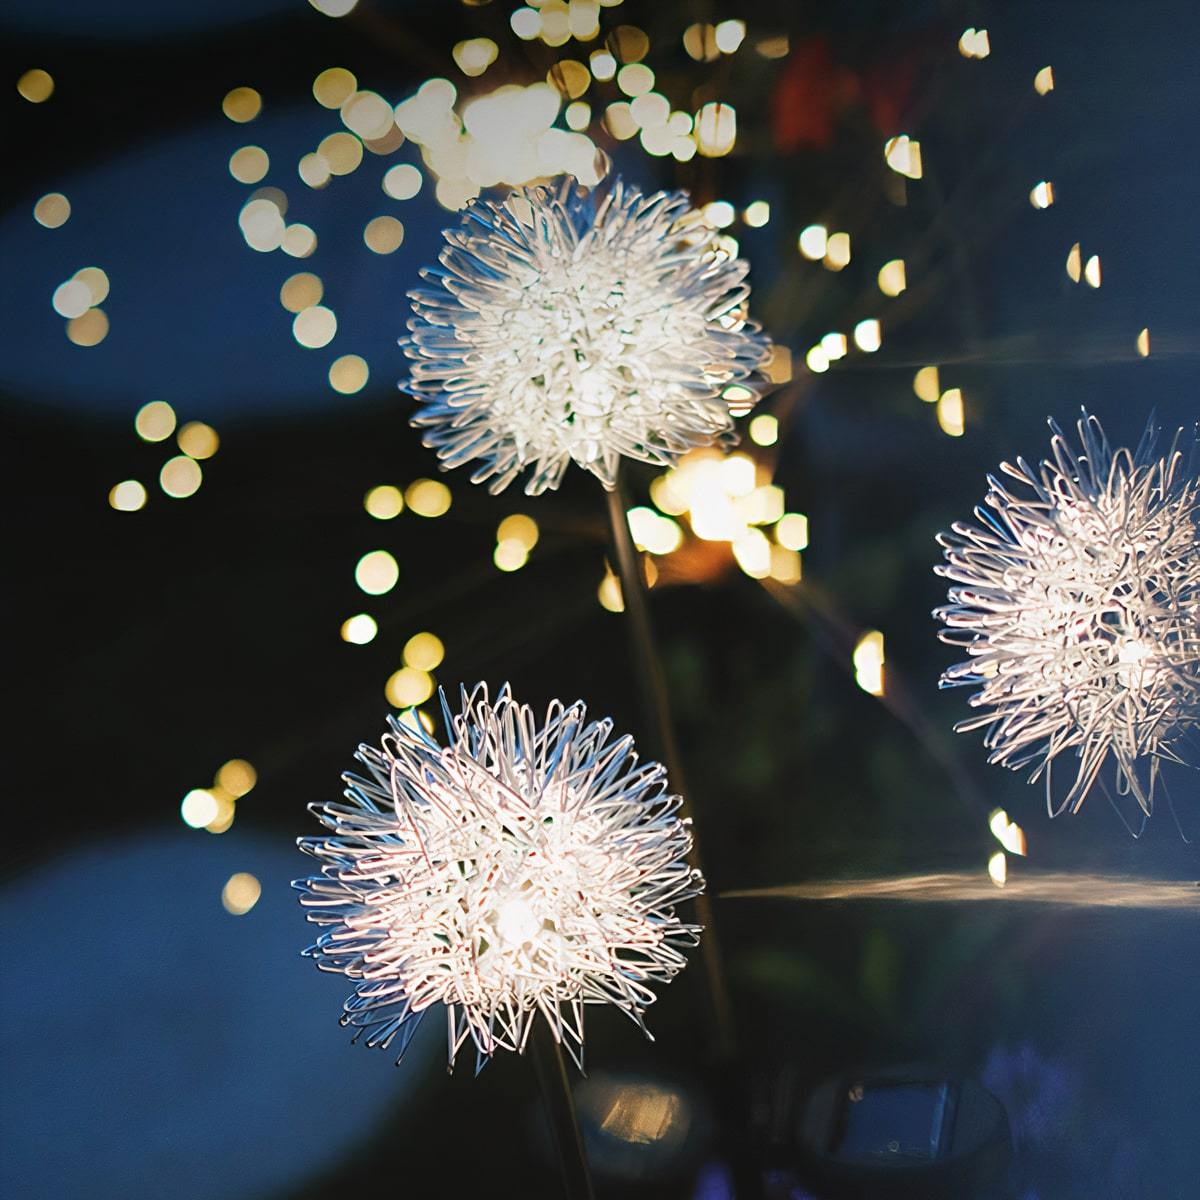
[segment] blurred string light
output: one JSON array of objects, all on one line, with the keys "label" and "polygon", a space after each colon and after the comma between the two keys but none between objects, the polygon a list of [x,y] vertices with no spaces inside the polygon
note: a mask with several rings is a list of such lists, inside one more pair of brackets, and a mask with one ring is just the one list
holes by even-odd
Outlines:
[{"label": "blurred string light", "polygon": [[1093,255],[1089,257],[1084,265],[1083,274],[1084,279],[1088,285],[1094,288],[1099,288],[1101,285],[1101,274],[1100,259],[1098,255]]},{"label": "blurred string light", "polygon": [[207,459],[215,455],[219,446],[219,437],[212,427],[202,422],[192,421],[184,425],[177,434],[177,443],[182,451],[192,459],[201,460]]},{"label": "blurred string light", "polygon": [[412,164],[405,163],[393,166],[384,175],[382,185],[384,192],[394,199],[401,200],[411,199],[419,193],[423,180],[420,170]]},{"label": "blurred string light", "polygon": [[828,237],[825,247],[825,251],[822,261],[827,268],[834,271],[840,271],[851,262],[851,242],[850,235],[845,232],[835,232]]},{"label": "blurred string light", "polygon": [[319,305],[313,305],[304,309],[296,315],[293,321],[293,334],[296,341],[305,348],[314,349],[322,348],[330,343],[336,334],[337,328],[336,316],[329,308]]},{"label": "blurred string light", "polygon": [[752,228],[761,228],[769,222],[771,213],[770,204],[764,200],[757,200],[748,205],[743,212],[743,221]]},{"label": "blurred string light", "polygon": [[1150,333],[1148,328],[1143,328],[1139,333],[1136,340],[1136,348],[1137,352],[1140,357],[1148,357],[1150,353]]},{"label": "blurred string light", "polygon": [[243,759],[231,759],[217,771],[212,787],[191,789],[183,798],[180,808],[180,814],[184,822],[191,827],[217,834],[225,832],[233,824],[237,801],[253,789],[257,781],[257,773],[251,764]]},{"label": "blurred string light", "polygon": [[768,447],[777,443],[779,433],[778,420],[774,415],[763,413],[756,416],[749,421],[748,431],[751,441],[760,446]]},{"label": "blurred string light", "polygon": [[883,152],[886,163],[892,170],[901,175],[914,180],[921,179],[923,174],[920,142],[904,134],[888,139],[885,143]]},{"label": "blurred string light", "polygon": [[996,851],[989,858],[987,866],[988,874],[993,884],[999,888],[1003,888],[1007,881],[1007,859],[1003,851]]},{"label": "blurred string light", "polygon": [[1065,266],[1067,275],[1073,282],[1078,283],[1082,276],[1082,259],[1080,243],[1074,243],[1069,251]]},{"label": "blurred string light", "polygon": [[919,369],[914,376],[913,383],[913,391],[920,400],[927,403],[937,403],[941,395],[939,369],[936,365],[929,365]]},{"label": "blurred string light", "polygon": [[540,535],[536,521],[527,515],[518,513],[504,518],[497,528],[493,560],[498,569],[508,572],[517,570],[524,566]]},{"label": "blurred string light", "polygon": [[428,479],[418,479],[409,485],[405,493],[405,501],[409,509],[417,515],[427,518],[436,518],[445,514],[452,505],[452,495],[449,487],[440,481]]},{"label": "blurred string light", "polygon": [[31,103],[41,103],[49,99],[55,90],[55,82],[52,76],[42,68],[34,68],[22,73],[17,82],[17,90],[23,99]]},{"label": "blurred string light", "polygon": [[881,327],[878,319],[871,318],[862,320],[855,325],[853,335],[855,345],[864,352],[871,353],[878,351],[882,346]]},{"label": "blurred string light", "polygon": [[1034,83],[1034,89],[1038,95],[1045,95],[1054,89],[1055,83],[1052,67],[1047,66],[1042,68],[1036,73]]},{"label": "blurred string light", "polygon": [[194,495],[200,488],[203,476],[199,464],[187,455],[179,455],[168,460],[161,469],[159,477],[160,486],[165,494],[172,498],[181,499]]},{"label": "blurred string light", "polygon": [[859,639],[853,651],[852,660],[857,685],[865,691],[876,696],[882,696],[884,692],[884,635],[879,630],[872,630],[863,634]]},{"label": "blurred string light", "polygon": [[324,290],[323,282],[319,276],[310,272],[299,272],[288,277],[280,288],[280,302],[283,307],[294,314],[319,303],[323,296]]},{"label": "blurred string light", "polygon": [[806,258],[813,261],[820,261],[825,257],[828,241],[828,231],[825,225],[816,224],[808,226],[801,231],[798,238],[798,247],[802,255]]},{"label": "blurred string light", "polygon": [[452,56],[456,64],[466,76],[475,77],[482,75],[497,58],[499,51],[497,44],[491,38],[481,37],[461,41],[453,47]]},{"label": "blurred string light", "polygon": [[358,0],[308,0],[311,7],[321,14],[331,18],[340,18],[346,16],[355,9]]},{"label": "blurred string light", "polygon": [[243,184],[252,184],[260,182],[266,175],[270,166],[269,156],[261,146],[249,145],[236,150],[231,156],[228,164],[230,173],[234,179]]},{"label": "blurred string light", "polygon": [[346,354],[335,359],[329,368],[328,377],[331,388],[336,392],[343,395],[355,394],[364,388],[369,378],[369,368],[365,359],[355,354]]},{"label": "blurred string light", "polygon": [[381,215],[370,220],[364,228],[363,241],[372,252],[381,255],[391,254],[397,250],[403,242],[405,232],[403,223],[398,219],[389,215]]}]

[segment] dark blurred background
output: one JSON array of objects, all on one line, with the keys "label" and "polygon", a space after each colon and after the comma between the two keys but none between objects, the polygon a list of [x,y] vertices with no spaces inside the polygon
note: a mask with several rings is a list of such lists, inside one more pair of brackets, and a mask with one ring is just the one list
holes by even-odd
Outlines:
[{"label": "dark blurred background", "polygon": [[[3,1119],[5,1194],[15,1197],[331,1197],[371,1191],[557,1196],[530,1066],[513,1056],[447,1077],[440,1021],[431,1016],[403,1067],[349,1042],[336,1020],[346,988],[298,957],[309,936],[287,882],[307,869],[292,843],[394,706],[484,678],[534,705],[579,697],[653,748],[623,619],[613,608],[602,493],[579,471],[555,495],[490,497],[460,474],[443,477],[408,425],[401,347],[410,289],[472,181],[434,147],[355,124],[336,88],[401,103],[434,78],[452,81],[460,114],[471,99],[549,80],[559,115],[641,187],[686,186],[752,263],[753,312],[785,350],[744,452],[755,460],[763,501],[808,518],[808,541],[758,571],[676,515],[681,546],[657,557],[651,597],[714,895],[833,878],[999,870],[989,814],[1002,807],[1029,845],[1005,869],[1194,881],[1200,816],[1194,772],[1172,781],[1178,825],[1164,807],[1136,840],[1102,797],[1051,823],[1039,788],[985,763],[978,737],[951,734],[966,697],[935,688],[953,653],[935,640],[937,530],[969,514],[1000,459],[1045,451],[1047,416],[1067,425],[1087,405],[1117,442],[1135,441],[1153,412],[1168,429],[1196,420],[1196,11],[1190,3],[587,3],[431,2],[259,0],[150,4],[142,0],[9,0],[0,16],[5,166],[0,182],[2,485],[8,493],[9,829],[4,848]],[[824,1077],[904,1064],[980,1082],[1005,1104],[1015,1154],[999,1188],[1015,1198],[1194,1197],[1200,1177],[1197,911],[1007,904],[933,903],[742,898],[719,901],[756,1139],[774,1195],[820,1195],[795,1146],[802,1100]],[[721,1197],[733,1188],[711,1092],[699,971],[669,987],[651,1013],[652,1045],[612,1011],[589,1014],[589,1079],[578,1097],[604,1195]],[[668,145],[633,129],[617,69],[641,61],[677,115],[725,105]],[[376,596],[356,584],[356,564],[379,549],[395,560],[399,582]],[[505,547],[502,519],[519,512],[536,522],[536,545]],[[649,506],[655,471],[630,471],[633,502]],[[871,686],[873,630],[884,635],[883,691]],[[893,143],[901,134],[920,141],[920,168]],[[848,264],[828,238],[850,233]]]}]

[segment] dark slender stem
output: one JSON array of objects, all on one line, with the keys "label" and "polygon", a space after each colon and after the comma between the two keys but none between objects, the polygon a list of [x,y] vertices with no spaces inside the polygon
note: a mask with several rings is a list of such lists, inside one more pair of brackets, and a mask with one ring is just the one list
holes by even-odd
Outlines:
[{"label": "dark slender stem", "polygon": [[[659,748],[672,790],[682,796],[681,815],[694,819],[671,714],[669,692],[651,621],[642,567],[630,534],[626,514],[628,505],[619,474],[615,488],[606,494],[611,537],[620,578],[623,602],[630,632],[635,664],[650,719],[655,723]],[[712,900],[706,892],[695,899],[697,917],[704,930],[699,949],[704,965],[717,1060],[730,1061],[736,1056],[735,1028]],[[704,871],[699,834],[693,823],[693,839],[688,861],[693,868]]]},{"label": "dark slender stem", "polygon": [[566,1200],[594,1200],[594,1193],[581,1132],[579,1127],[571,1088],[561,1047],[546,1023],[538,1018],[530,1034],[530,1045],[534,1065],[548,1122],[559,1160]]}]

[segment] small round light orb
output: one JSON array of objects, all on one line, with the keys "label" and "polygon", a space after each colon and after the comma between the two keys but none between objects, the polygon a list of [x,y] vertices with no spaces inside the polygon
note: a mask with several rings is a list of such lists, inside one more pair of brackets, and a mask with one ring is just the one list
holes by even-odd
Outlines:
[{"label": "small round light orb", "polygon": [[336,316],[329,308],[319,305],[313,305],[304,309],[295,316],[293,323],[293,335],[300,345],[310,349],[319,349],[329,344],[336,334],[337,328]]},{"label": "small round light orb", "polygon": [[110,281],[105,271],[98,267],[91,266],[83,268],[76,272],[74,279],[84,284],[89,293],[91,306],[99,305],[108,297],[110,290]]},{"label": "small round light orb", "polygon": [[399,577],[399,568],[396,559],[386,550],[376,550],[362,556],[355,568],[355,580],[362,591],[369,595],[382,595],[393,589],[397,584]]},{"label": "small round light orb", "polygon": [[127,480],[114,485],[108,496],[109,505],[115,510],[125,512],[131,512],[140,510],[145,506],[147,499],[147,493],[145,487],[138,480]]},{"label": "small round light orb", "polygon": [[221,894],[222,906],[232,915],[245,915],[255,906],[261,895],[261,885],[255,875],[244,872],[238,872],[231,876],[225,884]]},{"label": "small round light orb", "polygon": [[49,99],[53,93],[55,86],[52,76],[45,70],[38,68],[33,68],[22,74],[17,83],[17,89],[22,98],[31,103],[41,103]]},{"label": "small round light orb", "polygon": [[585,1006],[614,1004],[641,1028],[656,985],[668,984],[683,968],[700,929],[679,919],[676,906],[701,892],[704,880],[686,864],[692,838],[661,766],[639,759],[630,738],[613,739],[611,722],[588,720],[585,705],[552,703],[543,720],[503,689],[493,703],[483,685],[462,693],[460,709],[449,716],[444,748],[422,722],[393,717],[379,747],[360,746],[361,773],[346,774],[346,797],[318,812],[326,832],[300,842],[322,873],[295,883],[319,937],[306,952],[322,970],[343,973],[354,986],[343,1017],[369,1044],[402,1054],[423,1014],[431,1010],[448,1024],[448,1058],[469,1043],[480,1067],[499,1050],[524,1051],[533,1021],[546,1021],[554,1038],[582,1066]]},{"label": "small round light orb", "polygon": [[186,498],[195,494],[202,482],[202,472],[198,462],[186,455],[180,455],[170,459],[161,469],[159,479],[162,490],[171,498]]},{"label": "small round light orb", "polygon": [[101,308],[91,308],[82,314],[68,321],[66,333],[69,340],[80,347],[94,347],[105,339],[109,331],[109,319]]},{"label": "small round light orb", "polygon": [[441,639],[429,632],[421,632],[410,638],[405,645],[403,652],[404,665],[429,673],[436,669],[444,659],[445,650]]},{"label": "small round light orb", "polygon": [[347,132],[337,132],[326,137],[318,144],[317,153],[325,161],[332,175],[341,176],[350,174],[361,164],[363,153],[362,143],[357,137]]},{"label": "small round light orb", "polygon": [[261,181],[269,170],[269,158],[265,150],[257,146],[247,146],[235,151],[229,161],[230,174],[240,183],[251,184]]},{"label": "small round light orb", "polygon": [[217,785],[235,799],[239,799],[250,792],[257,783],[257,773],[252,764],[243,759],[231,759],[222,765],[217,773],[215,781]]},{"label": "small round light orb", "polygon": [[319,303],[323,296],[323,283],[320,277],[310,272],[299,272],[289,277],[280,288],[280,301],[283,307],[294,314],[298,313]]},{"label": "small round light orb", "polygon": [[52,229],[61,227],[69,219],[71,212],[71,206],[67,197],[61,193],[54,192],[42,196],[36,203],[33,210],[35,220],[44,227]]},{"label": "small round light orb", "polygon": [[377,254],[391,254],[402,244],[404,236],[404,225],[396,218],[384,215],[376,217],[369,221],[364,230],[364,241],[368,248]]},{"label": "small round light orb", "polygon": [[192,421],[182,426],[177,436],[177,443],[185,455],[197,460],[207,459],[216,454],[219,447],[219,437],[215,430],[204,422]]},{"label": "small round light orb", "polygon": [[392,485],[379,485],[368,491],[364,499],[364,506],[369,515],[380,520],[390,520],[399,515],[404,509],[404,499],[400,489]]},{"label": "small round light orb", "polygon": [[417,195],[422,185],[422,175],[419,169],[411,164],[397,164],[388,170],[383,177],[382,188],[386,194],[397,200],[407,200]]},{"label": "small round light orb", "polygon": [[181,817],[192,828],[203,829],[218,816],[218,804],[217,799],[212,792],[206,789],[193,789],[186,794],[180,806]]},{"label": "small round light orb", "polygon": [[318,74],[314,81],[312,91],[317,102],[325,108],[338,109],[357,89],[357,80],[353,73],[343,68],[335,67],[324,70]]},{"label": "small round light orb", "polygon": [[135,429],[139,437],[148,442],[159,442],[168,439],[176,428],[176,415],[171,405],[164,401],[151,401],[140,408],[135,418]]},{"label": "small round light orb", "polygon": [[498,541],[493,554],[493,562],[500,571],[510,572],[518,570],[524,566],[528,560],[529,552],[523,542],[515,538],[506,538]]},{"label": "small round light orb", "polygon": [[242,86],[230,90],[222,100],[222,110],[225,116],[232,121],[240,124],[252,121],[259,115],[262,107],[262,96],[253,88]]},{"label": "small round light orb", "polygon": [[330,366],[328,376],[331,388],[340,394],[349,395],[359,392],[367,383],[369,376],[369,368],[365,359],[356,354],[349,354],[338,357]]},{"label": "small round light orb", "polygon": [[441,481],[426,479],[419,479],[410,484],[405,495],[406,502],[411,511],[420,516],[428,518],[438,518],[450,509],[452,501],[450,489]]},{"label": "small round light orb", "polygon": [[681,193],[646,196],[618,181],[585,195],[573,179],[515,191],[502,201],[476,200],[460,228],[450,232],[431,285],[411,293],[414,314],[406,349],[412,361],[409,389],[421,404],[413,422],[448,466],[473,462],[473,480],[498,493],[529,467],[525,490],[531,494],[558,487],[570,462],[578,463],[611,489],[622,456],[668,466],[689,449],[732,436],[733,418],[722,394],[729,385],[749,379],[769,358],[769,342],[747,318],[747,265],[719,245],[714,231]]},{"label": "small round light orb", "polygon": [[498,543],[507,540],[516,540],[528,551],[532,551],[539,539],[539,529],[535,519],[524,514],[517,513],[504,518],[497,527],[496,538]]},{"label": "small round light orb", "polygon": [[81,316],[92,306],[91,291],[87,284],[80,280],[73,278],[60,284],[56,289],[52,298],[52,306],[59,315],[69,319]]},{"label": "small round light orb", "polygon": [[378,633],[378,625],[374,618],[364,612],[348,618],[341,626],[340,635],[343,641],[355,645],[362,645],[370,643]]},{"label": "small round light orb", "polygon": [[385,694],[389,702],[397,708],[410,708],[422,704],[432,695],[434,687],[433,680],[427,672],[406,666],[392,674],[385,687]]}]

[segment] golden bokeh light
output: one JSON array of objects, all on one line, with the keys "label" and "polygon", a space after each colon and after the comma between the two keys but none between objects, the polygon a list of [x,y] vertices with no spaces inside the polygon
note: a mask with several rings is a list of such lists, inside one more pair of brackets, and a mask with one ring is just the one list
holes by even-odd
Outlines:
[{"label": "golden bokeh light", "polygon": [[1069,277],[1073,282],[1078,283],[1082,276],[1082,263],[1081,248],[1079,243],[1075,243],[1070,249],[1067,258],[1065,268]]},{"label": "golden bokeh light", "polygon": [[317,154],[323,159],[332,175],[343,176],[350,174],[361,164],[363,156],[363,147],[361,141],[349,132],[336,132],[323,138],[317,148]]},{"label": "golden bokeh light", "polygon": [[645,32],[636,26],[628,25],[618,25],[610,32],[606,39],[606,48],[622,64],[638,64],[650,50],[650,39]]},{"label": "golden bokeh light", "polygon": [[510,19],[511,28],[518,38],[527,41],[536,39],[541,31],[541,15],[537,10],[530,7],[523,7],[515,10]]},{"label": "golden bokeh light", "polygon": [[399,515],[404,509],[404,500],[400,489],[392,485],[380,485],[369,489],[364,498],[364,508],[369,515],[380,520],[390,520]]},{"label": "golden bokeh light", "polygon": [[241,148],[234,152],[229,161],[229,170],[234,179],[244,184],[253,184],[263,180],[269,169],[269,157],[264,149],[258,146],[250,145]]},{"label": "golden bokeh light", "polygon": [[526,564],[529,556],[527,548],[517,538],[508,538],[498,541],[493,554],[493,560],[496,567],[502,571],[511,572],[518,570]]},{"label": "golden bokeh light", "polygon": [[378,625],[374,618],[364,612],[348,618],[341,626],[340,633],[342,640],[350,644],[359,645],[366,645],[374,639],[378,631]]},{"label": "golden bokeh light", "polygon": [[88,288],[91,306],[99,305],[108,297],[110,290],[110,281],[105,271],[98,267],[91,266],[83,268],[76,272],[74,279],[83,283]]},{"label": "golden bokeh light", "polygon": [[877,282],[880,292],[890,297],[895,297],[904,291],[907,286],[905,261],[901,259],[894,259],[884,264],[880,269],[877,276]]},{"label": "golden bokeh light", "polygon": [[809,543],[809,535],[808,520],[806,516],[799,513],[790,512],[784,514],[775,525],[775,537],[780,546],[792,551],[798,552],[806,549]]},{"label": "golden bokeh light", "polygon": [[67,336],[72,343],[82,347],[93,347],[103,341],[109,332],[109,321],[107,315],[100,308],[91,308],[80,316],[74,318],[69,321],[66,328]]},{"label": "golden bokeh light", "polygon": [[217,785],[235,799],[239,799],[250,792],[256,786],[258,777],[255,768],[247,760],[236,758],[225,762],[217,772],[215,780]]},{"label": "golden bokeh light", "polygon": [[450,508],[452,501],[450,489],[440,481],[428,479],[418,479],[408,486],[405,495],[405,500],[408,506],[415,514],[428,518],[440,517]]},{"label": "golden bokeh light", "polygon": [[55,83],[52,76],[46,71],[40,68],[33,68],[22,74],[17,81],[17,90],[24,99],[31,103],[42,103],[51,97],[55,87]]},{"label": "golden bokeh light", "polygon": [[199,421],[190,421],[179,430],[177,441],[179,448],[188,456],[197,460],[207,459],[215,455],[219,447],[219,438],[215,430],[207,424]]},{"label": "golden bokeh light", "polygon": [[1150,353],[1150,334],[1148,328],[1143,328],[1139,333],[1136,340],[1136,346],[1137,352],[1140,357],[1148,357]]},{"label": "golden bokeh light", "polygon": [[850,235],[845,232],[835,232],[829,236],[823,260],[824,265],[831,270],[839,271],[849,264],[851,260],[851,242]]},{"label": "golden bokeh light", "polygon": [[772,349],[771,354],[763,370],[767,377],[771,382],[779,384],[791,381],[793,377],[793,364],[791,348],[785,346],[775,345]]},{"label": "golden bokeh light", "polygon": [[499,524],[496,533],[497,542],[508,540],[516,540],[528,551],[532,551],[539,539],[539,529],[535,519],[524,514],[516,513],[504,518]]},{"label": "golden bokeh light", "polygon": [[990,42],[987,30],[972,27],[965,30],[959,39],[958,46],[960,52],[965,58],[980,59],[986,58],[990,53]]},{"label": "golden bokeh light", "polygon": [[233,915],[244,915],[251,911],[261,897],[261,886],[255,875],[245,872],[238,872],[231,876],[222,889],[221,902],[226,911]]},{"label": "golden bokeh light", "polygon": [[685,50],[692,59],[699,62],[711,62],[719,58],[721,52],[717,44],[714,25],[697,22],[685,29],[682,40]]},{"label": "golden bokeh light", "polygon": [[770,221],[770,203],[764,200],[757,200],[748,205],[743,212],[743,220],[750,228],[762,228]]},{"label": "golden bokeh light", "polygon": [[314,151],[303,155],[299,161],[297,170],[300,177],[305,184],[311,188],[318,189],[327,185],[331,177],[329,166],[323,158]]},{"label": "golden bokeh light", "polygon": [[217,798],[210,789],[193,789],[184,796],[180,806],[181,817],[188,826],[197,829],[206,828],[218,815],[219,808]]},{"label": "golden bokeh light", "polygon": [[308,225],[301,223],[295,223],[286,226],[280,241],[280,248],[291,257],[302,258],[307,258],[314,252],[317,246],[317,238],[314,230]]},{"label": "golden bokeh light", "polygon": [[323,15],[336,19],[348,15],[356,6],[358,0],[308,0],[309,4],[317,11]]},{"label": "golden bokeh light", "polygon": [[801,582],[802,576],[802,561],[799,553],[780,545],[772,545],[770,549],[770,560],[769,573],[770,577],[780,583],[791,585]]},{"label": "golden bokeh light", "polygon": [[702,106],[696,113],[694,128],[698,152],[705,157],[722,157],[731,151],[736,141],[737,129],[736,112],[732,105],[716,102],[710,102]]},{"label": "golden bokeh light", "polygon": [[914,376],[912,387],[915,395],[921,400],[927,403],[936,403],[941,395],[939,375],[939,368],[935,365],[929,365],[919,369]]},{"label": "golden bokeh light", "polygon": [[125,480],[113,486],[110,490],[108,496],[108,502],[115,511],[129,512],[138,511],[145,506],[147,499],[147,493],[145,487],[138,480]]},{"label": "golden bokeh light", "polygon": [[295,314],[318,304],[324,295],[323,281],[316,274],[308,272],[299,272],[289,277],[280,288],[280,303],[287,310]]},{"label": "golden bokeh light", "polygon": [[606,570],[606,573],[598,587],[597,594],[601,606],[610,612],[619,613],[624,611],[623,595],[619,578],[610,570]]},{"label": "golden bokeh light", "polygon": [[639,62],[633,62],[621,67],[617,73],[616,80],[621,91],[631,98],[650,92],[654,87],[655,79],[654,72],[647,66]]},{"label": "golden bokeh light", "polygon": [[171,405],[164,401],[153,401],[141,406],[135,418],[135,429],[139,437],[148,442],[160,442],[169,438],[176,428],[176,415]]},{"label": "golden bokeh light", "polygon": [[319,104],[328,109],[340,109],[347,99],[357,91],[357,80],[353,73],[343,68],[334,67],[323,70],[316,76],[312,88],[313,95]]},{"label": "golden bokeh light", "polygon": [[222,110],[225,116],[232,121],[240,124],[252,121],[259,115],[262,107],[262,97],[253,87],[241,86],[229,91],[222,100]]},{"label": "golden bokeh light", "polygon": [[746,25],[743,20],[729,19],[721,22],[715,26],[714,33],[715,44],[720,51],[725,54],[734,54],[741,45],[746,35]]},{"label": "golden bokeh light", "polygon": [[376,217],[369,221],[364,230],[363,239],[368,248],[377,254],[383,255],[393,253],[402,244],[404,236],[404,226],[397,218],[385,215]]},{"label": "golden bokeh light", "polygon": [[282,242],[286,227],[283,217],[277,205],[272,200],[265,198],[252,199],[244,205],[239,214],[238,223],[248,246],[257,252],[268,253],[278,249]]},{"label": "golden bokeh light", "polygon": [[82,316],[92,305],[91,292],[87,284],[73,277],[58,286],[52,296],[52,306],[59,315],[68,319]]},{"label": "golden bokeh light", "polygon": [[605,110],[603,122],[609,133],[618,140],[626,140],[636,135],[638,131],[638,125],[633,116],[630,104],[625,101],[616,101],[609,104]]},{"label": "golden bokeh light", "polygon": [[53,192],[44,195],[34,204],[33,214],[36,221],[45,228],[53,229],[61,227],[69,219],[71,212],[71,206],[67,197],[63,193]]},{"label": "golden bokeh light", "polygon": [[293,334],[296,340],[301,346],[311,349],[319,349],[329,344],[336,334],[337,328],[336,316],[329,308],[319,305],[313,305],[304,309],[296,315],[293,321]]},{"label": "golden bokeh light", "polygon": [[987,866],[989,876],[994,885],[1002,889],[1007,883],[1007,860],[1003,851],[997,851],[990,856]]},{"label": "golden bokeh light", "polygon": [[1038,95],[1045,95],[1054,89],[1054,80],[1053,71],[1050,66],[1046,66],[1038,71],[1035,76],[1034,84],[1034,88]]},{"label": "golden bokeh light", "polygon": [[751,441],[760,446],[767,447],[775,445],[778,440],[779,431],[777,418],[770,414],[760,414],[751,419],[748,430]]},{"label": "golden bokeh light", "polygon": [[458,42],[453,48],[452,56],[456,64],[463,73],[470,77],[477,77],[485,73],[487,69],[497,58],[499,51],[497,44],[491,38],[479,37]]},{"label": "golden bokeh light", "polygon": [[948,436],[957,437],[963,436],[965,429],[965,418],[963,398],[960,388],[952,388],[943,392],[937,403],[936,416],[940,427]]},{"label": "golden bokeh light", "polygon": [[546,78],[548,83],[557,90],[565,100],[575,100],[584,95],[591,83],[591,74],[587,66],[580,62],[572,59],[563,59],[555,63],[548,72]]},{"label": "golden bokeh light", "polygon": [[357,91],[344,102],[340,110],[341,119],[348,130],[363,140],[377,140],[385,138],[394,127],[394,109],[380,94],[370,91]]},{"label": "golden bokeh light", "polygon": [[399,568],[396,560],[387,550],[376,550],[364,554],[356,565],[354,574],[357,585],[367,595],[384,595],[395,587],[399,578]]},{"label": "golden bokeh light", "polygon": [[369,368],[365,358],[355,354],[347,354],[339,357],[330,365],[328,377],[331,388],[340,394],[350,395],[361,391],[369,380]]},{"label": "golden bokeh light", "polygon": [[591,73],[594,79],[601,82],[611,81],[615,76],[618,66],[615,58],[608,50],[596,50],[589,57],[589,64]]},{"label": "golden bokeh light", "polygon": [[172,458],[165,463],[160,472],[159,479],[160,485],[165,494],[173,498],[188,498],[197,492],[202,482],[202,472],[198,462],[186,455],[180,455]]},{"label": "golden bokeh light", "polygon": [[1055,200],[1053,184],[1048,181],[1041,181],[1034,186],[1030,193],[1030,202],[1035,209],[1045,209],[1051,206]]},{"label": "golden bokeh light", "polygon": [[417,195],[422,185],[423,178],[419,169],[412,164],[404,163],[391,167],[385,174],[382,181],[383,192],[397,200],[407,200]]},{"label": "golden bokeh light", "polygon": [[828,229],[823,225],[818,224],[809,226],[802,230],[798,237],[798,247],[802,255],[809,260],[816,261],[822,260],[825,256],[828,242]]},{"label": "golden bokeh light", "polygon": [[857,347],[864,352],[871,353],[878,351],[882,343],[880,322],[877,318],[863,319],[855,325],[853,332],[853,339]]},{"label": "golden bokeh light", "polygon": [[725,228],[733,224],[736,217],[736,211],[731,203],[726,201],[718,200],[706,204],[701,211],[706,221],[715,228]]},{"label": "golden bokeh light", "polygon": [[887,164],[892,170],[901,175],[914,180],[921,179],[923,174],[920,142],[905,135],[900,135],[886,140],[884,148],[884,157]]},{"label": "golden bokeh light", "polygon": [[860,688],[873,695],[880,696],[884,694],[885,683],[884,678],[885,655],[884,650],[884,635],[877,629],[865,633],[860,637],[853,652],[852,658],[856,682]]},{"label": "golden bokeh light", "polygon": [[810,348],[806,355],[805,362],[809,370],[815,373],[823,373],[828,371],[830,364],[828,356],[822,346],[818,344]]},{"label": "golden bokeh light", "polygon": [[585,101],[575,101],[567,106],[564,115],[566,123],[570,129],[581,132],[586,130],[591,122],[591,106]]},{"label": "golden bokeh light", "polygon": [[1093,288],[1099,288],[1101,285],[1101,269],[1100,258],[1096,255],[1092,255],[1087,259],[1083,269],[1083,277],[1087,284]]},{"label": "golden bokeh light", "polygon": [[628,510],[627,519],[632,540],[639,549],[660,556],[672,553],[683,544],[683,531],[677,522],[668,516],[663,516],[648,507],[641,506]]},{"label": "golden bokeh light", "polygon": [[434,634],[426,631],[415,634],[405,644],[402,655],[404,664],[419,671],[432,672],[442,663],[445,655],[444,643]]},{"label": "golden bokeh light", "polygon": [[833,331],[822,336],[820,344],[829,362],[838,361],[848,353],[848,343],[845,333]]},{"label": "golden bokeh light", "polygon": [[761,579],[768,577],[771,569],[772,548],[762,531],[756,528],[748,528],[730,544],[735,559],[743,573],[752,578]]},{"label": "golden bokeh light", "polygon": [[406,666],[392,674],[385,685],[385,694],[389,702],[396,708],[410,708],[423,703],[430,698],[434,689],[434,681],[427,672]]}]

